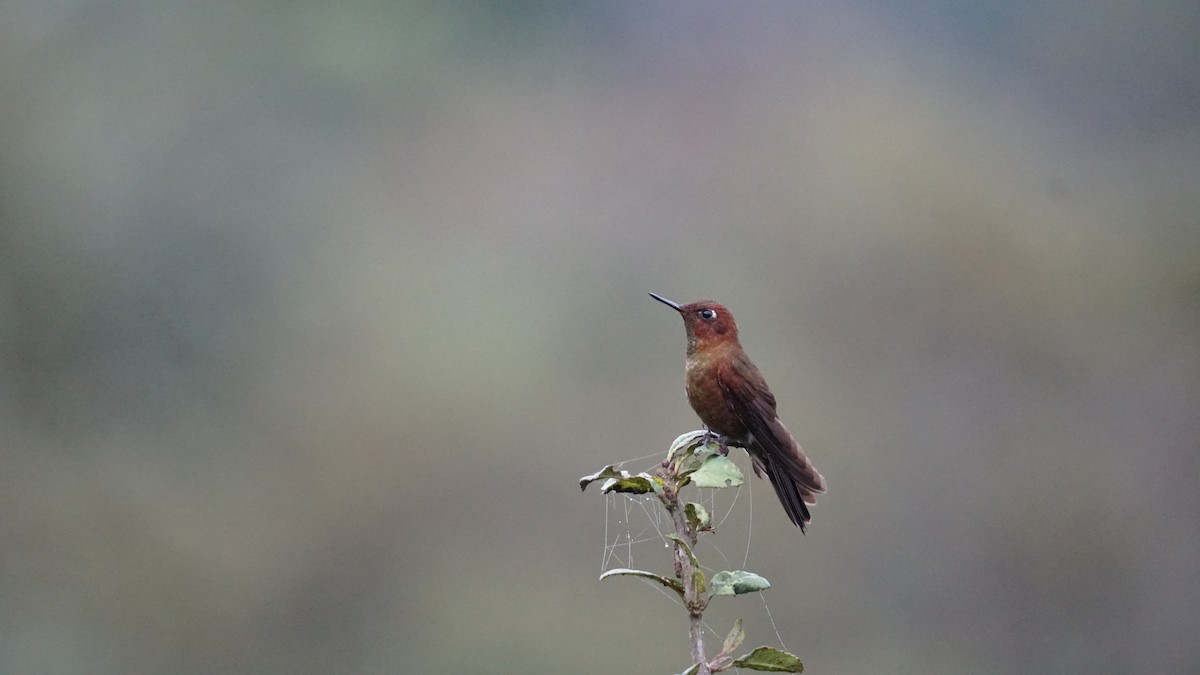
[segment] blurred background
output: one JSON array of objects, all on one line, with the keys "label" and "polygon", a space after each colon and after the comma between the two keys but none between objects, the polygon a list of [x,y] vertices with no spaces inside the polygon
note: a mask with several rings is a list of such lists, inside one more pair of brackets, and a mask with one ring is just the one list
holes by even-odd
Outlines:
[{"label": "blurred background", "polygon": [[[615,504],[575,481],[611,462],[662,452],[678,434],[699,426],[682,393],[684,334],[680,318],[645,295],[720,300],[739,318],[744,346],[768,377],[786,421],[831,485],[802,538],[760,481],[712,539],[739,563],[753,514],[749,567],[775,584],[764,596],[781,637],[813,673],[1198,672],[1200,664],[1200,66],[1200,4],[1186,1],[1073,3],[462,3],[17,0],[0,11],[0,672],[11,673],[541,673],[680,672],[687,664],[686,625],[680,608],[634,580],[596,581]],[[743,615],[751,645],[778,643],[761,601],[751,596],[719,604],[708,615],[718,633]],[[666,552],[637,562],[667,570]]]}]

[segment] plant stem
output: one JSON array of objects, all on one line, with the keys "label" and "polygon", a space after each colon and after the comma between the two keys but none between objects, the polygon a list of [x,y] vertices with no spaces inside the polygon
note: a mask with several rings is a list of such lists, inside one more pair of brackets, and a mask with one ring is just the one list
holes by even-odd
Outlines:
[{"label": "plant stem", "polygon": [[[686,607],[689,613],[689,633],[691,642],[692,662],[700,664],[696,675],[712,675],[705,654],[703,635],[704,631],[702,617],[707,603],[696,583],[697,575],[690,558],[677,542],[674,548],[676,574],[684,586],[684,598]],[[668,481],[660,497],[671,518],[678,536],[694,550],[698,540],[698,533],[688,524],[674,481]]]},{"label": "plant stem", "polygon": [[697,675],[711,675],[710,669],[706,660],[703,641],[703,630],[702,619],[699,614],[692,614],[690,621],[690,634],[692,642],[692,659],[694,663],[700,663]]}]

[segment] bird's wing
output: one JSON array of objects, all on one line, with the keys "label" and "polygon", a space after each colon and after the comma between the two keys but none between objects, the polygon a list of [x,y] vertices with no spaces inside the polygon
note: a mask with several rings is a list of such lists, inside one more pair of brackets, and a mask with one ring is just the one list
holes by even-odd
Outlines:
[{"label": "bird's wing", "polygon": [[[776,411],[776,401],[760,372],[742,352],[717,369],[717,380],[728,405],[748,429],[765,456],[763,460],[768,467],[784,471],[808,493],[823,493],[827,490],[825,481],[778,418]],[[815,503],[810,494],[805,494],[805,501]]]}]

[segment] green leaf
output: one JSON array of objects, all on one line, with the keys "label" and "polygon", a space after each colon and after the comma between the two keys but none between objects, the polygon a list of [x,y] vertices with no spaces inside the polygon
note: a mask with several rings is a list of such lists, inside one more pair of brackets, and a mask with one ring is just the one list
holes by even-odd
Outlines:
[{"label": "green leaf", "polygon": [[590,483],[600,480],[604,480],[600,488],[603,493],[618,492],[622,493],[643,494],[653,491],[657,493],[661,491],[661,486],[657,484],[657,479],[649,474],[643,472],[633,476],[627,471],[617,469],[614,465],[609,465],[597,473],[582,477],[580,481],[581,490],[585,490]]},{"label": "green leaf", "polygon": [[803,671],[803,665],[800,659],[795,655],[773,648],[762,646],[739,658],[733,662],[732,667],[771,672],[799,673]]},{"label": "green leaf", "polygon": [[766,590],[771,587],[769,581],[754,572],[739,571],[722,571],[715,574],[711,580],[714,595],[736,595]]},{"label": "green leaf", "polygon": [[614,479],[611,485],[607,484],[601,488],[604,493],[615,492],[638,494],[644,494],[650,492],[657,492],[662,488],[657,483],[655,477],[646,472],[642,472],[630,477],[619,480]]},{"label": "green leaf", "polygon": [[685,514],[689,527],[697,531],[710,526],[710,517],[705,507],[698,503],[690,502],[685,505]]},{"label": "green leaf", "polygon": [[634,576],[649,579],[657,582],[677,592],[682,600],[684,598],[684,588],[682,582],[676,579],[671,579],[652,573],[640,570],[621,568],[614,568],[603,573],[600,577],[601,580],[613,576]]},{"label": "green leaf", "polygon": [[684,485],[687,475],[704,464],[704,458],[713,453],[715,449],[710,449],[703,441],[708,432],[702,429],[697,431],[691,431],[677,438],[675,442],[671,444],[671,451],[667,456],[673,468],[673,472],[680,480],[680,486]]},{"label": "green leaf", "polygon": [[628,472],[618,470],[615,465],[609,465],[600,471],[593,474],[582,477],[579,482],[582,490],[586,490],[586,487],[593,482],[604,479],[628,476]]},{"label": "green leaf", "polygon": [[702,446],[704,438],[709,433],[704,430],[696,430],[680,435],[671,445],[668,455],[668,460],[672,462],[679,462],[694,453],[695,449]]},{"label": "green leaf", "polygon": [[721,652],[723,654],[728,654],[741,645],[745,638],[745,633],[743,627],[742,620],[738,618],[724,642]]},{"label": "green leaf", "polygon": [[663,494],[663,483],[660,478],[643,473],[638,475],[644,475],[650,477],[650,487],[655,494],[661,498]]},{"label": "green leaf", "polygon": [[736,487],[741,485],[743,481],[743,475],[739,468],[727,457],[719,454],[715,454],[708,457],[699,469],[690,474],[691,481],[699,487],[717,488]]},{"label": "green leaf", "polygon": [[693,578],[694,584],[698,593],[703,593],[707,592],[705,576],[697,559],[690,547],[685,541],[676,534],[671,534],[667,537],[675,542],[678,547],[682,549],[689,560],[693,570]]},{"label": "green leaf", "polygon": [[698,560],[692,551],[690,547],[679,535],[673,533],[666,536],[683,550],[691,563],[694,567],[699,568],[700,566]]}]

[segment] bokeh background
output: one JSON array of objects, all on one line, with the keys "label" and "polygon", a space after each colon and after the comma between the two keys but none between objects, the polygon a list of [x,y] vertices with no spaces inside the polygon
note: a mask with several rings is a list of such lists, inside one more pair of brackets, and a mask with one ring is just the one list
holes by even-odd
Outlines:
[{"label": "bokeh background", "polygon": [[[462,3],[17,0],[0,11],[0,672],[11,673],[677,673],[687,665],[684,617],[666,598],[633,580],[596,581],[615,504],[575,483],[607,463],[658,452],[697,423],[682,394],[683,331],[679,318],[644,295],[721,300],[738,316],[745,346],[768,376],[784,418],[830,482],[806,538],[792,528],[763,482],[739,501],[717,545],[739,561],[753,520],[749,566],[775,583],[765,597],[778,632],[814,673],[1198,672],[1200,660],[1200,4],[1186,0],[1019,3]],[[777,642],[764,605],[752,596],[723,603],[709,614],[716,631],[744,615],[751,645]]]}]

